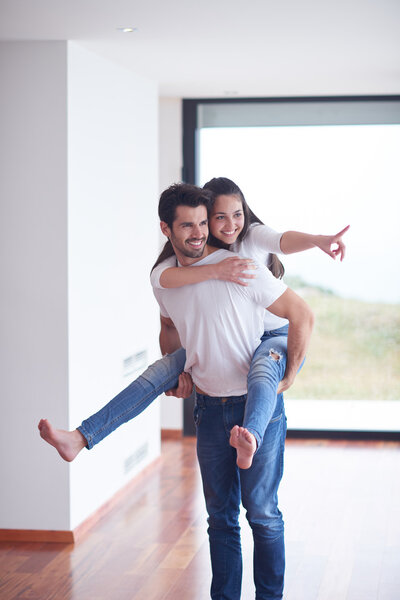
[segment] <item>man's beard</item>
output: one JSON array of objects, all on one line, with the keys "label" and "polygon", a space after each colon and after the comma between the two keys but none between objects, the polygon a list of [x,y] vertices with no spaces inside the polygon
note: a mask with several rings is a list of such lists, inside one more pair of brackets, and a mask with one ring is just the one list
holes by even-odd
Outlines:
[{"label": "man's beard", "polygon": [[[201,238],[200,240],[196,238],[191,238],[187,240],[182,244],[178,243],[174,235],[172,233],[171,238],[171,242],[176,249],[184,256],[190,258],[199,258],[203,255],[205,248],[206,237]],[[187,245],[188,242],[192,242],[194,241],[200,241],[202,242],[201,246],[197,249]]]}]

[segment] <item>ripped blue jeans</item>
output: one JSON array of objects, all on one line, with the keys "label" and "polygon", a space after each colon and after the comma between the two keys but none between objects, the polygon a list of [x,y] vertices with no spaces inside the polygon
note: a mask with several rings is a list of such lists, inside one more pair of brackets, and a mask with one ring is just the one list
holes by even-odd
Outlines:
[{"label": "ripped blue jeans", "polygon": [[272,331],[265,332],[258,347],[253,356],[248,376],[248,390],[243,425],[247,429],[254,435],[257,441],[257,449],[261,446],[265,431],[275,411],[277,404],[283,404],[283,395],[281,394],[277,398],[277,388],[285,373],[287,356],[287,346],[288,324]]},{"label": "ripped blue jeans", "polygon": [[181,347],[173,353],[165,356],[148,367],[141,376],[140,376],[95,414],[84,420],[77,429],[83,434],[87,441],[87,447],[89,450],[121,425],[136,417],[142,412],[161,394],[177,385],[179,375],[183,372],[186,359],[186,351]]},{"label": "ripped blue jeans", "polygon": [[[148,407],[160,394],[176,386],[179,375],[183,372],[186,358],[185,350],[181,348],[172,354],[168,355],[149,366],[147,370],[99,411],[95,414],[84,420],[78,428],[87,440],[87,448],[90,449],[121,425],[135,417]],[[276,390],[279,382],[283,377],[286,367],[287,339],[288,325],[269,332],[265,332],[252,360],[248,377],[248,393],[243,425],[255,435],[259,449],[262,442],[265,430],[273,415],[277,402]]]}]

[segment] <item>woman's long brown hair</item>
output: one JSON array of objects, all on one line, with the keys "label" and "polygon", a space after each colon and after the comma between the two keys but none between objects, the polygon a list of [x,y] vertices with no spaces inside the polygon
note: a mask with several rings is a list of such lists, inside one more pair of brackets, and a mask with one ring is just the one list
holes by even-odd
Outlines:
[{"label": "woman's long brown hair", "polygon": [[[211,203],[213,204],[218,196],[223,195],[234,195],[238,197],[242,204],[244,216],[244,226],[237,239],[240,243],[248,233],[249,228],[252,223],[264,224],[250,209],[240,188],[230,179],[223,177],[213,178],[204,185],[203,189],[210,191],[212,195]],[[281,279],[285,271],[284,266],[276,255],[270,253],[268,257],[267,266],[275,277]],[[210,232],[208,242],[209,244],[220,248],[230,249],[232,247],[214,237]]]}]

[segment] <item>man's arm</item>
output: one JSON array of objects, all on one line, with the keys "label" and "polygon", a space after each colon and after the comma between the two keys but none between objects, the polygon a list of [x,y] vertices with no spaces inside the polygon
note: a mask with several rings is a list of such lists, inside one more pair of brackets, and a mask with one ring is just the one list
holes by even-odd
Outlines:
[{"label": "man's arm", "polygon": [[268,307],[269,311],[278,316],[288,319],[289,323],[287,355],[287,362],[284,377],[278,387],[278,393],[285,392],[293,383],[301,364],[305,357],[313,326],[314,318],[312,311],[305,301],[292,290],[288,288],[273,304]]},{"label": "man's arm", "polygon": [[[181,347],[180,339],[178,333],[172,320],[161,315],[160,314],[161,326],[159,339],[161,351],[163,355],[171,353]],[[193,382],[190,374],[183,372],[179,377],[178,386],[165,392],[165,396],[174,396],[180,398],[187,398],[192,394],[193,388]]]},{"label": "man's arm", "polygon": [[163,355],[172,353],[176,350],[181,347],[179,335],[172,320],[169,318],[160,315],[161,326],[159,339],[160,347],[161,351]]}]

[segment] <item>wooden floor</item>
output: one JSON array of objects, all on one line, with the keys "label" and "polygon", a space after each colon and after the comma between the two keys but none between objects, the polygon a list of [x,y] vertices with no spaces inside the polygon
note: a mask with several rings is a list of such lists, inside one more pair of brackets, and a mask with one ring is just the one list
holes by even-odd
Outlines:
[{"label": "wooden floor", "polygon": [[[204,504],[196,461],[194,439],[163,441],[163,456],[103,520],[76,545],[40,543],[0,543],[0,599],[5,600],[206,600],[209,596],[210,573]],[[285,473],[280,492],[280,504],[285,517],[287,561],[285,600],[400,600],[400,442],[357,442],[288,440],[286,448]],[[251,536],[244,518],[242,527],[244,562],[243,600],[254,598],[251,569]]]}]

